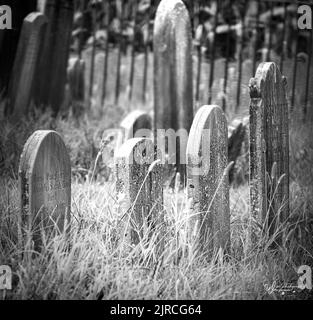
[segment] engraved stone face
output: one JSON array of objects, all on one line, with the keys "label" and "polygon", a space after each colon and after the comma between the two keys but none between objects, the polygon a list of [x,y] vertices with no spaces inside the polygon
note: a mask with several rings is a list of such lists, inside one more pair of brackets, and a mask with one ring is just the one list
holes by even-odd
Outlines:
[{"label": "engraved stone face", "polygon": [[46,231],[57,226],[61,232],[67,225],[69,227],[71,198],[71,170],[69,157],[65,145],[61,138],[56,132],[50,131],[36,131],[28,140],[24,147],[20,162],[19,174],[21,198],[21,205],[22,229],[31,228],[33,231],[33,237],[37,245],[40,243],[40,226],[44,227]]}]

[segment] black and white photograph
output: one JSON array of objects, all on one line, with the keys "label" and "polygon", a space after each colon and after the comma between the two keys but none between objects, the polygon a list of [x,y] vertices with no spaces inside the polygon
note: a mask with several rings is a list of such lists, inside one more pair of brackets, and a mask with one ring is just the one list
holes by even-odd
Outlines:
[{"label": "black and white photograph", "polygon": [[313,300],[313,29],[313,0],[0,0],[0,304],[6,300],[104,301],[102,315],[108,318],[187,316],[208,318],[211,300]]}]

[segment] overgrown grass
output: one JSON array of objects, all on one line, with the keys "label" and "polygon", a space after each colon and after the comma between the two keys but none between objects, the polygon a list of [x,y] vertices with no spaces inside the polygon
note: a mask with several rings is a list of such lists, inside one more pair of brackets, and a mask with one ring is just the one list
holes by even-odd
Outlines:
[{"label": "overgrown grass", "polygon": [[[290,130],[291,146],[290,218],[285,223],[278,226],[276,232],[282,236],[281,246],[272,247],[273,238],[261,233],[261,226],[249,216],[249,189],[247,183],[231,190],[231,249],[229,253],[217,252],[209,261],[195,250],[195,244],[188,241],[186,235],[186,193],[177,187],[166,191],[165,212],[165,225],[157,226],[154,237],[148,237],[149,229],[145,230],[139,245],[129,247],[121,237],[123,225],[121,218],[124,213],[115,196],[115,186],[109,161],[103,162],[100,157],[95,164],[100,147],[100,142],[104,130],[114,126],[119,117],[112,108],[111,123],[86,116],[77,123],[73,118],[50,120],[50,115],[42,116],[14,125],[2,121],[1,126],[1,149],[0,212],[0,265],[10,265],[13,271],[13,291],[1,292],[1,298],[8,299],[308,299],[313,297],[307,290],[290,292],[268,292],[267,286],[288,284],[297,285],[297,268],[304,263],[313,267],[312,247],[313,215],[312,192],[313,164],[312,125],[294,124]],[[17,167],[21,149],[27,138],[35,129],[54,129],[62,134],[71,156],[73,174],[71,227],[70,246],[65,235],[55,235],[46,240],[40,253],[36,253],[29,243],[22,248],[18,248],[17,233],[18,210]],[[251,247],[248,241],[248,227],[252,223],[256,240]],[[166,236],[165,250],[156,252],[156,240]]]}]

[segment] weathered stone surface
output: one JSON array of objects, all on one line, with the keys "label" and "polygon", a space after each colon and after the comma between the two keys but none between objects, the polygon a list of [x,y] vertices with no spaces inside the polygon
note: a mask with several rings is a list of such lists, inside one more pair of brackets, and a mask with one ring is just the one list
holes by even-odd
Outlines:
[{"label": "weathered stone surface", "polygon": [[227,124],[225,116],[221,108],[217,106],[204,106],[199,109],[196,115],[190,131],[187,148],[187,181],[188,197],[191,204],[191,219],[190,230],[191,234],[199,243],[202,250],[210,252],[221,248],[226,249],[230,244],[230,222],[229,199],[229,187],[227,167],[228,165]]},{"label": "weathered stone surface", "polygon": [[28,140],[25,145],[20,161],[19,172],[19,180],[21,225],[22,237],[31,230],[31,236],[37,248],[41,243],[41,233],[43,229],[46,233],[57,228],[61,231],[69,228],[71,203],[71,171],[70,160],[64,143],[59,134],[53,131],[36,131]]},{"label": "weathered stone surface", "polygon": [[[250,80],[250,95],[251,99],[250,110],[250,198],[251,212],[254,217],[258,218],[272,228],[275,228],[274,218],[277,222],[285,220],[289,214],[289,154],[288,105],[286,97],[286,80],[281,74],[276,64],[271,62],[259,64],[256,74],[256,77]],[[280,211],[280,217],[276,219]]]},{"label": "weathered stone surface", "polygon": [[[189,14],[187,9],[183,2],[179,0],[162,0],[157,10],[154,28],[154,108],[155,113],[154,124],[155,129],[171,129],[175,130],[182,129],[189,131],[192,124],[193,116],[193,86],[192,45],[191,26]],[[177,149],[177,164],[180,165],[179,152]],[[179,168],[183,177],[184,175],[184,167]],[[181,145],[185,153],[186,145]]]},{"label": "weathered stone surface", "polygon": [[150,115],[143,111],[139,110],[132,111],[122,122],[120,126],[121,126],[125,133],[124,138],[125,136],[125,141],[132,138],[145,137],[151,137],[152,123],[152,119]]},{"label": "weathered stone surface", "polygon": [[28,110],[32,97],[37,61],[38,60],[42,43],[44,30],[47,20],[43,14],[36,12],[29,14],[24,20],[16,56],[9,88],[10,106],[9,110],[15,114],[26,114]]},{"label": "weathered stone surface", "polygon": [[153,232],[154,229],[160,227],[162,221],[163,199],[162,166],[155,162],[156,154],[154,144],[151,139],[143,138],[133,138],[124,143],[115,155],[116,176],[117,178],[116,189],[119,202],[123,211],[123,221],[125,224],[125,238],[133,244],[137,244],[146,232],[145,227],[149,228],[148,233]]}]

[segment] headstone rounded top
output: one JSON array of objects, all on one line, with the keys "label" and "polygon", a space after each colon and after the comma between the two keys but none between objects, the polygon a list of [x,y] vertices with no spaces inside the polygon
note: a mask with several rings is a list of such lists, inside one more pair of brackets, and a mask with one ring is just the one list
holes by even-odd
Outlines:
[{"label": "headstone rounded top", "polygon": [[180,0],[162,0],[159,5],[157,9],[155,25],[154,29],[154,33],[157,34],[165,27],[169,26],[163,22],[162,21],[166,20],[171,21],[173,26],[175,24],[174,23],[177,19],[185,21],[187,20],[190,21],[190,19],[189,14],[187,8],[184,3]]},{"label": "headstone rounded top", "polygon": [[128,115],[126,117],[120,124],[121,128],[125,130],[125,139],[127,140],[132,138],[137,136],[136,135],[137,131],[142,129],[151,130],[152,128],[152,119],[150,115],[145,112],[141,110],[137,110],[133,111]]},{"label": "headstone rounded top", "polygon": [[[60,135],[56,131],[41,130],[33,133],[26,143],[21,156],[19,170],[19,185],[21,196],[21,203],[20,203],[23,225],[32,226],[33,229],[42,224],[46,227],[57,224],[60,231],[63,230],[65,222],[69,222],[70,216],[71,194],[71,170],[70,159],[65,145]],[[34,237],[38,237],[35,232]]]},{"label": "headstone rounded top", "polygon": [[282,80],[282,75],[276,63],[272,62],[262,62],[258,67],[256,73],[256,77],[254,77],[258,80],[259,88],[262,89],[262,81],[268,80],[270,76],[274,81],[276,83],[281,82]]},{"label": "headstone rounded top", "polygon": [[203,134],[205,134],[204,130],[208,129],[212,129],[211,124],[212,121],[216,122],[217,119],[225,124],[226,124],[226,119],[224,115],[223,111],[219,106],[215,105],[205,105],[200,108],[197,113],[194,119],[193,124],[191,128],[187,146],[187,154],[194,155],[198,154],[200,150],[200,146],[203,140]]},{"label": "headstone rounded top", "polygon": [[43,24],[47,22],[47,19],[45,15],[40,12],[33,12],[29,14],[28,14],[24,20],[31,23]]},{"label": "headstone rounded top", "polygon": [[[126,141],[117,151],[115,155],[116,160],[122,159],[128,164],[142,164],[138,162],[142,159],[145,164],[152,163],[154,159],[154,145],[152,140],[147,138],[133,138]],[[139,152],[145,154],[136,154]]]}]

